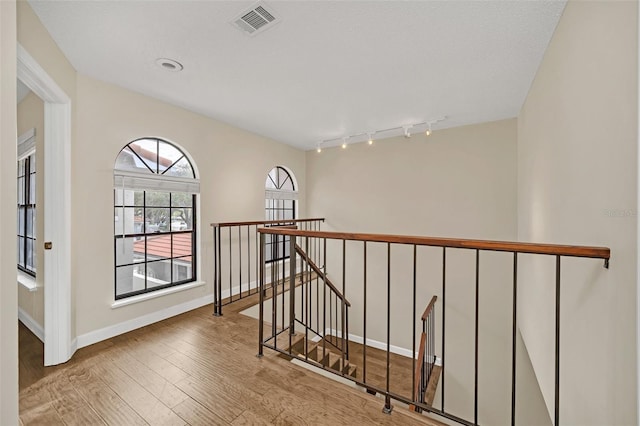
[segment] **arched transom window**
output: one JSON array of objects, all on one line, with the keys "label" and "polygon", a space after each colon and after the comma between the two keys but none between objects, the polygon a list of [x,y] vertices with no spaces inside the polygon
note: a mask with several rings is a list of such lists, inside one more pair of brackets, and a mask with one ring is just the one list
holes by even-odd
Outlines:
[{"label": "arched transom window", "polygon": [[199,185],[194,168],[183,151],[169,142],[155,138],[144,138],[129,143],[120,152],[116,160],[114,172],[115,300],[189,282],[196,280],[196,197],[199,192]]}]

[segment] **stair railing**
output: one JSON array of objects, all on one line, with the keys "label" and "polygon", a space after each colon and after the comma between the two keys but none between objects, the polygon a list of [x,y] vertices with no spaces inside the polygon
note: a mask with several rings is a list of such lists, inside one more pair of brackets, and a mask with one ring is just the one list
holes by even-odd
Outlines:
[{"label": "stair railing", "polygon": [[[422,329],[418,355],[413,361],[414,380],[412,392],[415,400],[424,404],[426,401],[430,406],[432,402],[427,402],[425,398],[426,393],[429,386],[432,382],[432,375],[437,359],[435,351],[435,304],[437,300],[437,296],[433,296],[426,308],[421,318],[422,324]],[[421,408],[411,405],[410,409],[414,411],[421,412]]]},{"label": "stair railing", "polygon": [[[320,368],[331,368],[326,359],[337,351],[340,357],[339,370],[344,373],[348,372],[344,367],[348,365],[349,355],[349,339],[348,314],[351,304],[328,276],[324,266],[318,266],[316,262],[324,260],[324,251],[314,251],[320,241],[306,240],[304,249],[296,243],[296,237],[288,239],[289,253],[296,253],[289,259],[289,272],[286,276],[283,268],[271,271],[271,281],[278,284],[287,283],[287,287],[277,287],[269,293],[270,285],[266,283],[268,274],[263,267],[261,272],[260,311],[260,327],[259,332],[261,345],[293,357],[296,344],[300,344],[299,338],[294,341],[294,336],[304,336],[304,349],[301,354],[307,362],[317,363]],[[320,351],[320,359],[309,360],[309,341],[319,341],[316,350]],[[261,234],[260,255],[263,259],[267,250],[266,234]],[[269,321],[264,313],[265,306],[271,309]],[[315,254],[316,259],[311,258]]]},{"label": "stair railing", "polygon": [[[324,218],[308,218],[304,219],[212,223],[214,246],[214,315],[218,316],[222,315],[222,307],[229,304],[253,295],[257,293],[260,264],[258,260],[259,242],[258,229],[274,227],[285,227],[295,225],[304,230],[313,231],[319,231]],[[269,242],[269,254],[264,258],[274,271],[282,266],[288,258],[287,237],[272,236]]]},{"label": "stair railing", "polygon": [[[487,252],[504,252],[512,254],[512,282],[505,291],[511,290],[512,299],[511,348],[511,424],[515,425],[516,413],[516,372],[518,257],[522,253],[544,256],[552,256],[555,260],[555,373],[554,426],[559,424],[560,353],[561,261],[567,257],[601,259],[607,269],[610,257],[610,248],[597,247],[458,239],[372,234],[366,234],[262,228],[257,230],[260,235],[260,258],[264,258],[265,236],[270,235],[289,236],[292,254],[296,249],[294,240],[298,238],[298,246],[304,247],[312,241],[321,246],[320,255],[325,261],[320,274],[326,284],[327,240],[342,242],[342,296],[347,297],[346,280],[346,241],[363,243],[359,248],[364,267],[363,279],[362,334],[360,338],[363,343],[362,364],[362,373],[355,378],[342,373],[343,377],[350,380],[372,392],[384,395],[385,399],[383,410],[386,414],[392,411],[391,398],[458,423],[469,426],[478,424],[479,392],[478,384],[479,362],[479,338],[480,254]],[[394,319],[394,329],[413,329],[412,358],[416,353],[416,311],[418,282],[417,277],[417,247],[441,247],[441,307],[440,324],[441,380],[438,385],[440,390],[439,408],[422,402],[415,391],[410,395],[402,395],[390,389],[390,369],[392,320],[391,316],[392,276],[391,247],[408,246],[413,248],[412,294],[404,305],[412,309],[411,324],[397,324],[398,320]],[[475,279],[473,283],[475,304],[474,312],[473,391],[473,418],[465,419],[447,410],[445,403],[446,356],[447,280],[447,254],[454,250],[470,250],[475,256]],[[375,244],[382,245],[386,250],[386,312],[375,311],[376,315],[384,315],[386,320],[386,339],[383,343],[386,359],[383,385],[367,376],[367,348],[369,344],[367,322],[367,247]],[[277,343],[277,335],[285,331],[284,327],[277,331],[274,324],[270,337],[264,338],[264,316],[262,299],[263,291],[261,293],[258,356],[262,356],[265,347],[287,354]],[[290,304],[289,345],[295,322],[295,305]],[[435,327],[432,321],[427,323],[427,334],[434,335]],[[291,300],[294,300],[295,286],[294,278],[290,278]],[[264,267],[259,279],[261,288],[266,286]],[[424,347],[423,356],[431,356],[432,347]],[[355,259],[359,254],[351,252],[348,258]],[[378,265],[385,260],[380,255],[376,260]],[[383,292],[377,292],[376,297],[384,297]],[[290,277],[294,276],[292,264]],[[426,345],[434,345],[435,341],[429,342]],[[330,286],[322,285],[325,290]]]}]

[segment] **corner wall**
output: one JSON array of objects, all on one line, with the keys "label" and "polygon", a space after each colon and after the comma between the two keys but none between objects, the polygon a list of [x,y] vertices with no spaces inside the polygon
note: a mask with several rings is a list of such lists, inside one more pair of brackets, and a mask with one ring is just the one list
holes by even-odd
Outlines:
[{"label": "corner wall", "polygon": [[[562,265],[560,423],[587,425],[614,424],[618,425],[637,424],[636,358],[637,162],[637,82],[638,34],[636,2],[576,2],[568,3],[548,48],[518,119],[518,238],[523,241],[607,246],[611,248],[611,266],[608,271],[597,261],[564,259]],[[522,256],[520,327],[551,417],[554,411],[554,263],[553,258],[535,261]]]}]

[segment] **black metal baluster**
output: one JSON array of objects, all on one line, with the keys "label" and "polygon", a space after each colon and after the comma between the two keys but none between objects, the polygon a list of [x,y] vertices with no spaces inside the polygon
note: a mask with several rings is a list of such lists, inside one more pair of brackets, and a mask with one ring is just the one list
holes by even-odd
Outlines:
[{"label": "black metal baluster", "polygon": [[242,238],[241,231],[242,227],[238,225],[238,239],[239,245],[238,249],[239,255],[239,265],[238,263],[239,271],[239,299],[243,298],[242,297],[242,248],[241,246],[242,242]]},{"label": "black metal baluster", "polygon": [[[251,296],[251,257],[250,246],[251,248],[250,239],[250,225],[247,225],[247,267],[248,285],[248,289],[247,296]],[[257,277],[255,277],[256,279],[257,281]]]},{"label": "black metal baluster", "polygon": [[346,296],[346,240],[342,240],[343,257],[342,268],[342,292],[341,305],[342,345],[342,370],[344,374],[344,372],[346,349],[346,319],[345,321],[346,314],[345,310],[346,310],[345,300]]},{"label": "black metal baluster", "polygon": [[[264,263],[264,257],[263,255],[262,259],[258,258],[256,260],[256,279],[258,279],[259,274],[261,269],[262,271],[265,266]],[[256,224],[255,227],[255,235],[256,253],[258,253],[259,245],[258,224]],[[263,286],[260,291],[266,292],[266,288]],[[258,283],[256,283],[256,289],[258,289]]]},{"label": "black metal baluster", "polygon": [[[327,313],[326,306],[326,264],[324,264],[322,272],[323,286],[323,324],[322,335],[323,339],[322,340],[323,344],[322,363],[322,367],[326,368],[325,358],[326,356],[326,311]],[[325,257],[326,259],[326,239],[324,237],[323,242]]]},{"label": "black metal baluster", "polygon": [[233,302],[232,283],[232,240],[231,227],[228,228],[229,232],[229,303]]},{"label": "black metal baluster", "polygon": [[217,315],[222,317],[222,266],[221,255],[222,251],[221,242],[221,232],[222,232],[221,228],[218,228],[218,232],[217,236],[219,249],[217,254],[218,256],[218,308]]},{"label": "black metal baluster", "polygon": [[[277,339],[276,335],[277,329],[277,270],[276,272],[277,261],[271,263],[271,274],[272,278],[271,282],[272,296],[272,335],[274,338],[273,347],[277,349]],[[277,235],[271,234],[270,240],[272,244],[275,236],[277,247]],[[273,253],[273,245],[271,248]]]},{"label": "black metal baluster", "polygon": [[387,336],[386,359],[386,386],[385,405],[383,409],[383,413],[390,414],[393,408],[391,404],[389,392],[390,392],[390,340],[391,300],[390,302],[391,294],[391,276],[390,243],[387,243]]},{"label": "black metal baluster", "polygon": [[[415,372],[416,370],[416,322],[417,318],[416,313],[416,267],[417,247],[414,243],[413,248],[413,284],[412,295],[413,303],[412,326],[412,371]],[[415,380],[412,380],[412,399],[415,399],[416,393],[415,384]]]},{"label": "black metal baluster", "polygon": [[445,316],[446,304],[446,247],[443,247],[442,258],[442,326],[442,349],[441,372],[442,381],[441,382],[441,411],[444,412],[445,402],[445,336],[445,322],[446,314]]},{"label": "black metal baluster", "polygon": [[476,248],[475,282],[475,345],[474,368],[474,424],[478,426],[478,355],[479,322],[479,250]]},{"label": "black metal baluster", "polygon": [[217,230],[218,228],[217,225],[213,227],[214,252],[214,315],[218,317],[218,286],[219,284],[217,278],[218,270],[217,272],[218,267],[217,258],[217,253],[219,249],[217,242]]},{"label": "black metal baluster", "polygon": [[[259,286],[259,347],[258,358],[263,356],[264,328],[264,294],[263,290],[264,284],[264,267],[260,269]],[[261,265],[264,265],[264,246],[265,238],[264,234],[260,234],[260,241],[259,260]]]},{"label": "black metal baluster", "polygon": [[366,370],[367,362],[366,364],[367,350],[367,243],[365,240],[363,243],[364,271],[363,282],[363,298],[364,302],[363,309],[363,383],[367,384],[366,383]]},{"label": "black metal baluster", "polygon": [[555,317],[556,322],[555,327],[555,405],[554,426],[559,426],[559,406],[560,392],[559,394],[560,380],[560,294],[561,264],[561,259],[560,255],[556,255],[556,274]]},{"label": "black metal baluster", "polygon": [[517,277],[518,253],[514,251],[513,266],[513,290],[512,313],[512,390],[511,413],[511,425],[515,426],[516,404],[516,360],[517,316]]}]

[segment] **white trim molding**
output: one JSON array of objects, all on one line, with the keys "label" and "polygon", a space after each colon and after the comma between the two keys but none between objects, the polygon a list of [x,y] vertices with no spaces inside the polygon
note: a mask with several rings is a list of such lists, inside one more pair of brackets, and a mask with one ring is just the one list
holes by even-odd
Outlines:
[{"label": "white trim molding", "polygon": [[19,321],[33,333],[38,339],[44,343],[44,330],[41,324],[36,321],[25,311],[22,308],[18,307],[18,317]]},{"label": "white trim molding", "polygon": [[142,302],[152,299],[183,291],[202,286],[206,284],[204,281],[196,281],[194,282],[188,283],[181,285],[170,287],[152,292],[117,300],[112,303],[111,308],[115,309]]},{"label": "white trim molding", "polygon": [[171,306],[161,310],[155,311],[145,315],[84,334],[77,337],[77,348],[79,349],[99,342],[131,331],[166,319],[198,308],[213,303],[213,295],[207,295],[180,304]]},{"label": "white trim molding", "polygon": [[44,343],[44,365],[48,366],[63,363],[70,359],[74,351],[71,334],[71,219],[71,176],[70,172],[71,132],[71,101],[68,96],[28,52],[18,43],[17,48],[17,77],[44,102],[45,125],[44,130],[44,191],[45,207],[42,216],[44,220],[44,235],[42,241],[53,242],[52,250],[45,250],[44,267],[44,285],[45,289],[44,302],[45,308]]}]

